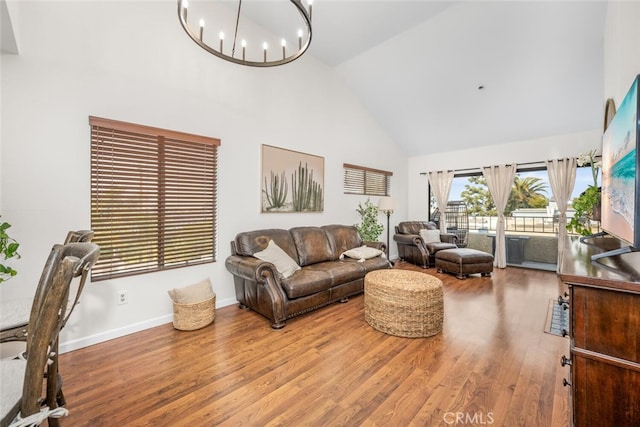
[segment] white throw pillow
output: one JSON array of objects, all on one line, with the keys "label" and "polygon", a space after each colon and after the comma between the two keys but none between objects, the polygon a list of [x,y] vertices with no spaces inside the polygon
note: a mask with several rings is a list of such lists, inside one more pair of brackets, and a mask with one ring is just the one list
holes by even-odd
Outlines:
[{"label": "white throw pillow", "polygon": [[421,229],[420,232],[420,236],[424,242],[425,244],[432,243],[436,243],[441,241],[440,238],[440,230]]},{"label": "white throw pillow", "polygon": [[207,278],[195,284],[178,289],[172,289],[167,291],[174,302],[180,304],[191,304],[206,301],[213,297],[214,294],[210,280]]},{"label": "white throw pillow", "polygon": [[254,257],[264,261],[273,263],[278,271],[283,277],[288,278],[301,268],[291,257],[272,240],[270,240],[267,246],[264,250],[254,253]]},{"label": "white throw pillow", "polygon": [[363,246],[351,249],[342,253],[339,258],[342,259],[346,256],[350,258],[356,259],[360,262],[364,262],[365,260],[380,256],[385,257],[385,253],[378,249],[366,246]]}]

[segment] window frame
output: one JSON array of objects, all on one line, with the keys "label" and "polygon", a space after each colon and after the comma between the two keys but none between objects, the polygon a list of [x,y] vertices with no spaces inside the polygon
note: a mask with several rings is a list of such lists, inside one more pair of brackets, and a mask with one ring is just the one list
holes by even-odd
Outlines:
[{"label": "window frame", "polygon": [[[547,171],[548,168],[544,162],[534,162],[526,164],[516,165],[516,174],[521,173],[540,171]],[[459,178],[467,178],[475,176],[483,176],[482,168],[466,169],[459,170],[454,173],[454,179]],[[434,208],[432,205],[433,198],[430,184],[428,184],[427,198],[428,220],[431,221]],[[577,169],[585,169],[590,168],[590,164],[586,166],[578,166]],[[551,189],[549,189],[550,197],[553,196]],[[595,159],[600,161],[600,155]],[[426,175],[426,173],[421,173],[421,175]]]},{"label": "window frame", "polygon": [[352,164],[344,163],[343,188],[345,194],[376,196],[391,196],[391,181],[390,177],[393,176],[393,172],[362,166]]},{"label": "window frame", "polygon": [[91,139],[91,226],[94,233],[93,241],[101,247],[101,256],[92,270],[92,281],[105,280],[207,263],[217,261],[217,155],[220,139],[97,117],[89,116]]}]

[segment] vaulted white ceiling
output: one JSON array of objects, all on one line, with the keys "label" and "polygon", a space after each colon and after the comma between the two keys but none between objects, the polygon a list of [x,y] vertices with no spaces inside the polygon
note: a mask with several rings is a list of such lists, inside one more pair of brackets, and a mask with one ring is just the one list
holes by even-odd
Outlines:
[{"label": "vaulted white ceiling", "polygon": [[417,0],[412,1],[386,0],[373,1],[318,0],[314,3],[313,18],[314,38],[308,52],[336,70],[358,96],[365,107],[401,147],[411,156],[540,138],[596,129],[601,126],[603,109],[603,41],[606,1],[466,1],[462,2]]},{"label": "vaulted white ceiling", "polygon": [[[603,37],[607,1],[594,0],[474,1],[388,0],[316,0],[313,7],[313,39],[308,53],[335,70],[359,98],[366,109],[410,157],[593,130],[601,127],[603,111]],[[292,8],[283,0],[285,9],[273,7],[276,0],[245,0],[255,3],[251,19],[265,26],[284,18]],[[0,0],[3,11],[3,52],[13,51],[6,29],[10,29],[5,1]]]}]

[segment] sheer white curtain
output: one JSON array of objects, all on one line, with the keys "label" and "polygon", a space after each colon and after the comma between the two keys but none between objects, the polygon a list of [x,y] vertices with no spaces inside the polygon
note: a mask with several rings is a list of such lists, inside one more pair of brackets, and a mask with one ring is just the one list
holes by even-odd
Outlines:
[{"label": "sheer white curtain", "polygon": [[498,166],[492,166],[483,168],[483,174],[487,182],[487,185],[494,201],[498,215],[498,219],[496,228],[496,232],[494,266],[501,268],[506,268],[505,219],[504,212],[514,181],[516,170],[516,165],[500,165]]},{"label": "sheer white curtain", "polygon": [[445,212],[451,187],[452,181],[454,177],[454,171],[437,171],[428,173],[428,180],[432,191],[437,202],[440,213],[440,229],[441,233],[446,233],[446,219]]},{"label": "sheer white curtain", "polygon": [[558,226],[558,267],[559,269],[564,250],[564,243],[567,233],[566,227],[567,221],[566,210],[574,188],[576,175],[577,161],[574,157],[565,159],[556,159],[546,161],[550,184],[560,215]]}]

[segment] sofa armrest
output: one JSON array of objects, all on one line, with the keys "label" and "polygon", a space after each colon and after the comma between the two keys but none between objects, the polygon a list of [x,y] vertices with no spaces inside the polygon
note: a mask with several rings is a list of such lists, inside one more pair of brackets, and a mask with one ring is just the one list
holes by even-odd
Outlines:
[{"label": "sofa armrest", "polygon": [[457,237],[456,234],[448,233],[441,233],[440,238],[441,242],[447,243],[456,244]]},{"label": "sofa armrest", "polygon": [[362,241],[363,245],[374,248],[386,253],[386,249],[387,247],[385,243],[384,242],[370,241]]},{"label": "sofa armrest", "polygon": [[423,245],[422,240],[419,235],[409,234],[395,234],[393,238],[397,243],[401,244],[421,246]]},{"label": "sofa armrest", "polygon": [[275,267],[272,263],[266,262],[253,257],[235,255],[231,255],[226,259],[225,264],[227,269],[230,273],[243,279],[259,283],[264,283],[266,279],[266,276],[270,275],[279,284],[279,276]]},{"label": "sofa armrest", "polygon": [[[225,262],[226,269],[234,276],[234,282],[236,293],[236,297],[242,307],[248,307],[264,315],[270,319],[272,328],[277,329],[282,328],[285,324],[286,317],[285,302],[286,296],[280,281],[280,275],[273,264],[250,256],[229,255]],[[257,292],[259,286],[261,291]]]}]

